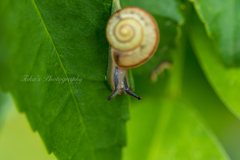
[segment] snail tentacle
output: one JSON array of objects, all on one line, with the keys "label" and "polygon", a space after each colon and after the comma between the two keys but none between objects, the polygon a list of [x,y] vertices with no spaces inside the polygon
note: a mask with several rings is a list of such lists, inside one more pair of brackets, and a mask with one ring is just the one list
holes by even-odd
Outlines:
[{"label": "snail tentacle", "polygon": [[142,100],[143,99],[139,96],[138,96],[131,91],[129,90],[131,89],[127,88],[126,91],[127,94],[138,99],[138,100]]},{"label": "snail tentacle", "polygon": [[107,99],[107,100],[111,100],[113,98],[118,94],[118,90],[116,88]]},{"label": "snail tentacle", "polygon": [[132,92],[131,91],[131,87],[129,86],[128,71],[127,69],[117,67],[114,63],[112,63],[109,65],[113,66],[109,68],[108,79],[109,85],[110,83],[111,88],[113,91],[109,97],[106,99],[109,100],[113,98],[118,94],[122,95],[123,94],[127,94],[138,99],[139,100],[141,100],[141,97],[138,96]]}]

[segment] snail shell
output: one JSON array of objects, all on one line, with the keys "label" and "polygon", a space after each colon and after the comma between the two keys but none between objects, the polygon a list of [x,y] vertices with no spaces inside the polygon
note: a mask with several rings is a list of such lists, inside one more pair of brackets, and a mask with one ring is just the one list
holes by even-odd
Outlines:
[{"label": "snail shell", "polygon": [[107,24],[106,31],[106,36],[109,43],[113,49],[112,55],[111,56],[116,65],[121,68],[131,68],[136,67],[144,63],[152,57],[156,50],[159,42],[159,32],[157,24],[153,17],[149,13],[144,10],[140,8],[134,7],[126,7],[114,13],[110,18]]}]

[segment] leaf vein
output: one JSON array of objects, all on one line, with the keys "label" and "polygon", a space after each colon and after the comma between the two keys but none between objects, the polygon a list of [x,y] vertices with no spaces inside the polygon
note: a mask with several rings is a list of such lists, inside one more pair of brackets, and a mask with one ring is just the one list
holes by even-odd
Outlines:
[{"label": "leaf vein", "polygon": [[[35,0],[32,0],[32,2],[37,12],[37,14],[38,14],[44,28],[49,38],[56,53],[62,68],[66,77],[67,79],[68,77],[65,67],[64,69],[64,67],[59,54],[54,43],[52,38],[48,30],[41,14],[38,7],[35,2]],[[77,110],[80,116],[81,121],[83,124],[84,130],[86,134],[86,136],[88,137],[90,144],[91,142],[91,140],[89,135],[86,129],[86,126],[84,122],[83,117],[81,113],[73,91],[71,86],[69,82],[68,80],[68,82],[69,88],[72,95],[75,103],[76,105]],[[95,152],[94,146],[90,145],[92,148],[94,153],[94,150]],[[94,158],[96,159],[95,155]]]}]

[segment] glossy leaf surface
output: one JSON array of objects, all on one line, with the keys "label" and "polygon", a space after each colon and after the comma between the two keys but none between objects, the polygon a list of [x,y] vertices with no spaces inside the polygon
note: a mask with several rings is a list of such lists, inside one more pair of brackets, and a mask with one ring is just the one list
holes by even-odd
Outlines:
[{"label": "glossy leaf surface", "polygon": [[212,45],[211,39],[210,41],[204,31],[203,25],[199,22],[199,21],[196,16],[192,19],[191,31],[190,29],[190,35],[193,47],[200,63],[204,71],[207,78],[213,87],[215,91],[226,106],[238,117],[240,117],[240,104],[239,106],[240,101],[239,97],[240,79],[240,68],[231,68],[225,67],[217,57],[215,57],[216,51]]},{"label": "glossy leaf surface", "polygon": [[[207,0],[209,1],[203,0],[189,0],[192,1],[197,12],[201,20],[204,24],[209,37],[213,39],[215,46],[216,44],[217,52],[215,53],[220,53],[221,60],[228,66],[240,66],[240,22],[239,24],[240,18],[240,0]],[[216,57],[220,56],[216,54]]]},{"label": "glossy leaf surface", "polygon": [[[0,18],[2,23],[0,27],[0,84],[2,89],[11,93],[19,110],[25,113],[31,126],[34,131],[38,131],[46,146],[49,153],[53,152],[59,160],[72,159],[82,159],[95,160],[108,159],[117,160],[121,159],[121,149],[126,144],[125,133],[125,122],[128,118],[128,98],[124,96],[119,96],[109,102],[105,99],[110,95],[111,91],[107,89],[104,79],[107,68],[108,45],[105,36],[105,27],[107,20],[110,15],[111,0],[99,1],[66,1],[62,0],[58,1],[34,0],[9,0],[0,2]],[[65,80],[69,77],[69,81]]]}]

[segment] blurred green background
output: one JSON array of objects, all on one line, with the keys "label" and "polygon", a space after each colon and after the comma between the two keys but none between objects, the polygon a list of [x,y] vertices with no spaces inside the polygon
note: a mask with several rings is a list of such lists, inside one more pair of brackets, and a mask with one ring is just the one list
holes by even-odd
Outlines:
[{"label": "blurred green background", "polygon": [[[95,6],[91,1],[84,5],[98,8],[104,16],[98,22],[98,13],[90,14],[84,14],[87,18],[79,16],[82,23],[78,26],[93,25],[85,33],[92,33],[90,29],[96,29],[97,37],[88,40],[86,45],[78,45],[81,37],[86,35],[80,30],[74,30],[84,35],[76,37],[71,31],[74,23],[67,26],[74,38],[80,38],[73,44],[71,37],[67,40],[57,36],[67,30],[60,28],[57,24],[49,25],[53,30],[53,37],[58,40],[59,47],[64,50],[59,55],[65,58],[65,63],[68,67],[66,72],[72,75],[79,72],[84,79],[84,87],[80,85],[73,86],[80,101],[78,105],[84,109],[98,106],[94,110],[99,117],[95,118],[93,110],[85,112],[87,120],[92,118],[92,134],[101,133],[96,139],[97,145],[102,143],[109,147],[109,140],[117,138],[113,145],[120,146],[124,145],[122,153],[122,160],[150,160],[157,159],[170,160],[187,159],[216,160],[225,159],[240,160],[240,121],[238,117],[239,100],[236,98],[240,95],[236,86],[229,89],[227,80],[232,79],[237,81],[239,68],[235,67],[229,69],[220,61],[222,52],[218,53],[215,49],[219,46],[220,42],[212,42],[217,39],[211,38],[212,30],[203,25],[205,13],[201,15],[198,2],[205,3],[201,1],[194,1],[195,10],[191,3],[183,0],[170,1],[166,0],[139,1],[133,0],[123,0],[121,5],[126,6],[136,5],[149,11],[157,21],[161,32],[161,43],[156,53],[152,59],[141,67],[132,69],[135,85],[135,93],[143,98],[142,102],[132,98],[130,103],[124,96],[117,96],[113,101],[107,102],[105,96],[111,92],[107,88],[104,78],[107,66],[107,55],[108,45],[104,36],[105,23],[107,19],[106,13],[110,13],[110,2],[95,1],[102,7]],[[21,59],[21,55],[16,54],[12,61],[6,62],[0,59],[0,82],[4,82],[1,86],[5,91],[9,91],[8,87],[15,83],[12,78],[16,78],[18,86],[14,90],[14,96],[29,94],[25,100],[31,97],[28,105],[23,104],[18,106],[24,112],[28,111],[28,120],[25,113],[19,113],[16,108],[15,103],[22,101],[21,97],[14,102],[10,94],[0,92],[0,160],[51,160],[56,159],[53,154],[49,155],[38,133],[33,133],[28,122],[38,122],[38,117],[34,117],[36,110],[31,110],[32,104],[31,94],[45,87],[38,86],[28,87],[31,92],[21,92],[27,84],[22,87],[18,76],[12,76],[9,71],[20,75],[26,71],[12,62],[16,62],[24,66],[25,61]],[[9,36],[4,37],[9,23],[14,25],[16,21],[11,21],[3,15],[5,23],[0,26],[0,57],[11,58],[10,54],[2,53],[18,53],[12,50],[11,45],[17,45],[12,37],[16,36],[11,30],[17,31],[23,28],[13,25],[9,32]],[[36,72],[46,74],[40,69],[45,68],[47,73],[55,73],[57,68],[61,68],[54,52],[49,59],[48,51],[42,50],[43,56],[39,58],[39,68]],[[173,62],[173,67],[158,75],[158,79],[155,83],[150,81],[150,75],[157,65],[164,61]],[[57,85],[52,88],[52,97],[45,96],[45,91],[41,92],[45,103],[51,102],[58,107],[58,102],[54,103],[57,98],[54,96],[56,88],[61,88]],[[93,122],[98,122],[98,118],[102,120],[103,124],[109,124],[111,133],[105,134],[97,129],[103,127]],[[57,113],[58,109],[38,108],[45,117],[52,119],[53,115],[48,113]],[[64,144],[57,141],[55,146],[67,152],[57,154],[61,156],[68,153],[72,154],[72,149],[65,148]],[[70,128],[71,136],[66,136],[66,142],[73,135],[78,138],[78,132],[73,129],[78,125],[69,121],[74,127]],[[31,37],[23,44],[27,44],[25,50],[22,54],[28,53],[28,44],[32,44]],[[64,95],[69,86],[60,90],[58,96]],[[7,16],[15,18],[16,14],[12,14],[13,9],[9,9]],[[55,131],[67,132],[65,128],[57,126]],[[86,58],[84,62],[74,61],[80,57]],[[45,59],[50,65],[46,67],[41,58]],[[125,107],[129,105],[130,120],[128,120],[128,112]],[[83,47],[90,55],[80,52]],[[203,56],[211,53],[212,59]],[[111,135],[110,139],[104,139],[105,135]],[[112,117],[117,124],[111,125]],[[97,50],[104,51],[94,56]],[[47,136],[43,134],[42,136],[46,143]],[[226,63],[230,63],[232,57],[228,58]],[[62,32],[54,32],[56,27]],[[21,42],[21,33],[17,39]],[[45,131],[44,125],[39,131]],[[74,56],[69,56],[69,49]],[[45,17],[49,14],[43,10]],[[63,47],[59,44],[66,44],[67,47]],[[68,43],[76,47],[68,47]],[[39,6],[44,5],[38,0]],[[72,10],[81,15],[78,10]],[[224,69],[218,68],[218,63]],[[7,6],[7,2],[0,2]],[[46,48],[51,49],[49,43]],[[125,120],[127,129],[125,133]],[[95,23],[100,23],[96,28]],[[52,24],[51,19],[47,23]],[[25,62],[31,63],[31,59]],[[59,122],[65,123],[65,119]],[[196,10],[200,12],[197,16]],[[26,70],[30,69],[25,65]],[[220,41],[222,37],[216,40]]]}]

